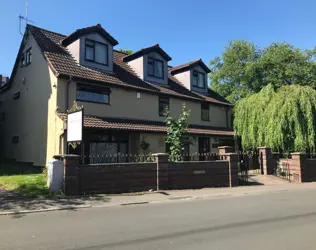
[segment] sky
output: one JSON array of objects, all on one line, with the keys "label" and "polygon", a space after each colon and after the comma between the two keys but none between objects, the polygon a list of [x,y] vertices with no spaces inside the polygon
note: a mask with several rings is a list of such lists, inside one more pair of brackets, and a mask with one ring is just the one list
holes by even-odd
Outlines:
[{"label": "sky", "polygon": [[[158,43],[172,58],[169,64],[174,66],[200,58],[207,64],[216,56],[220,56],[230,41],[240,39],[250,41],[262,49],[273,42],[287,42],[302,49],[310,49],[316,46],[316,0],[193,0],[88,0],[29,0],[29,18],[33,25],[66,35],[77,29],[100,23],[119,43],[115,48],[131,49],[135,51]],[[22,37],[19,32],[19,15],[25,15],[25,0],[0,0],[0,29],[1,33],[0,60],[0,74],[10,76],[15,61]]]}]

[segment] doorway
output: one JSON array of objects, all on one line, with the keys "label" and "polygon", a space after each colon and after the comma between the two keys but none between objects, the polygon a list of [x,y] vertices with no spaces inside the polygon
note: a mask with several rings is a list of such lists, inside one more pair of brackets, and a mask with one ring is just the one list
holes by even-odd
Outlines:
[{"label": "doorway", "polygon": [[199,161],[205,161],[206,157],[204,154],[210,153],[210,138],[208,137],[199,137],[198,140],[199,156]]}]

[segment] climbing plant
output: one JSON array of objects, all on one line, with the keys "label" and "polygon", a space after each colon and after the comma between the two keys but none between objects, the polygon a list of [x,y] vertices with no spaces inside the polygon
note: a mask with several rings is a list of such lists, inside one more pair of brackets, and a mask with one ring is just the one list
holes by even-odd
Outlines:
[{"label": "climbing plant", "polygon": [[272,85],[266,85],[260,92],[240,100],[235,106],[234,115],[235,115],[234,124],[234,128],[237,135],[241,136],[243,150],[251,150],[261,146],[268,146],[277,151],[289,152],[298,151],[307,151],[315,152],[316,147],[315,142],[316,138],[315,134],[316,128],[316,91],[312,88],[307,86],[291,85],[287,85],[280,88],[276,91]]},{"label": "climbing plant", "polygon": [[190,110],[186,108],[188,107],[184,104],[182,106],[182,111],[178,118],[176,119],[170,116],[170,114],[168,110],[166,112],[166,119],[167,131],[166,142],[169,146],[170,152],[169,160],[172,161],[181,161],[182,159],[182,153],[184,149],[185,137],[185,135],[187,131],[188,122],[188,118],[190,114]]}]

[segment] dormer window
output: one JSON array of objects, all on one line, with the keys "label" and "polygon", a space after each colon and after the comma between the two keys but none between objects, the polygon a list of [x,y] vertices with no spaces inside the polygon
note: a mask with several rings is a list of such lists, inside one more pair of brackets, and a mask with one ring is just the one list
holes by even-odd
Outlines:
[{"label": "dormer window", "polygon": [[107,65],[108,65],[108,45],[100,42],[94,41],[89,39],[85,39],[85,60],[88,61],[100,64]]},{"label": "dormer window", "polygon": [[203,73],[199,72],[195,70],[193,71],[192,84],[195,88],[196,87],[205,89],[206,82],[205,73]]},{"label": "dormer window", "polygon": [[148,75],[149,76],[157,78],[164,79],[164,62],[161,60],[150,57],[148,57],[148,65],[147,69]]}]

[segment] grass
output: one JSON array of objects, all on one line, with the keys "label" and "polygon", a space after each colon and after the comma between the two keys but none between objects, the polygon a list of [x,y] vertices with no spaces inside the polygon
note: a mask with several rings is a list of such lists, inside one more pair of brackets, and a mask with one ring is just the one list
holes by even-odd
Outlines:
[{"label": "grass", "polygon": [[20,165],[14,164],[16,165],[5,164],[7,165],[0,165],[0,188],[6,190],[13,191],[19,195],[28,197],[47,196],[49,195],[49,191],[46,185],[46,175],[42,173],[43,168],[34,167],[26,165]]}]

